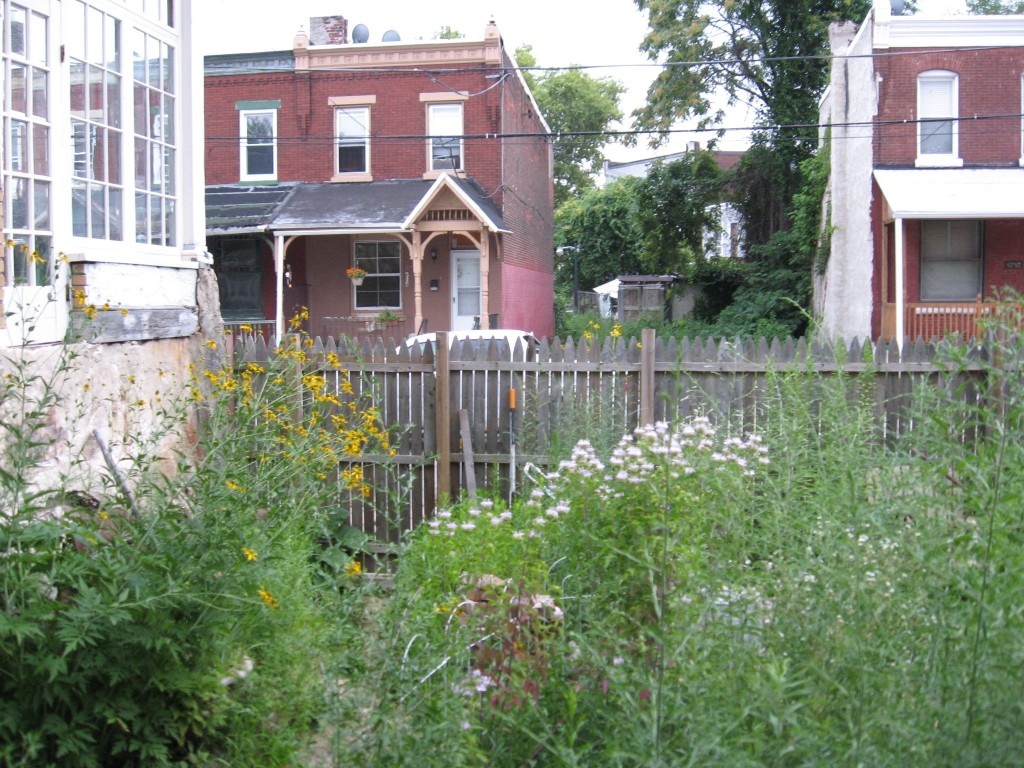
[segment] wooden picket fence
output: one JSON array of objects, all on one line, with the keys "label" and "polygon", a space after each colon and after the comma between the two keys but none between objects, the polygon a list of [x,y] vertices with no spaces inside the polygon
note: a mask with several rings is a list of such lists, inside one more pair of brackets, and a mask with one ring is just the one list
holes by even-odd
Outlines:
[{"label": "wooden picket fence", "polygon": [[[903,350],[885,341],[838,346],[802,340],[683,340],[658,338],[646,330],[640,340],[616,338],[541,341],[534,350],[510,349],[502,340],[474,349],[457,341],[449,349],[442,342],[436,352],[382,339],[360,341],[315,337],[309,350],[312,369],[324,375],[335,393],[347,379],[353,390],[347,397],[374,402],[385,425],[394,425],[393,455],[362,455],[357,462],[374,491],[369,498],[350,493],[339,484],[339,494],[351,512],[350,522],[380,542],[398,542],[404,533],[432,515],[439,500],[488,487],[506,495],[522,489],[525,474],[546,468],[561,436],[582,434],[607,445],[642,424],[707,416],[723,429],[739,434],[760,431],[778,398],[784,372],[809,373],[809,383],[837,373],[850,376],[849,395],[871,403],[879,440],[889,441],[914,427],[911,405],[918,387],[950,373],[935,361],[935,346],[921,342],[905,344]],[[237,341],[232,354],[237,363],[268,360],[275,342],[256,337]],[[982,397],[983,383],[979,380],[967,388],[970,397]]]}]

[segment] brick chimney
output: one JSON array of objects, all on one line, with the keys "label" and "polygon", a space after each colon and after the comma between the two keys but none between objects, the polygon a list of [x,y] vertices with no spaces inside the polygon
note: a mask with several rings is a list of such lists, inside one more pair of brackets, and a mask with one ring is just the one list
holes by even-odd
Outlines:
[{"label": "brick chimney", "polygon": [[348,20],[342,16],[336,16],[311,17],[309,39],[310,45],[336,45],[348,43]]}]

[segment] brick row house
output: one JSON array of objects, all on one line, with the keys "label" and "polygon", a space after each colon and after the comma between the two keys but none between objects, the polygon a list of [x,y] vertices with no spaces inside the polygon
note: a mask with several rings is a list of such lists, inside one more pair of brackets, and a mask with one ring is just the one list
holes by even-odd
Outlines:
[{"label": "brick row house", "polygon": [[[151,404],[180,387],[188,375],[188,362],[202,355],[203,321],[216,322],[216,294],[202,292],[215,286],[206,249],[202,185],[202,58],[192,43],[192,0],[0,0],[2,19],[2,143],[2,258],[0,262],[0,365],[15,358],[53,360],[53,344],[77,343],[69,390],[82,400],[52,418],[55,434],[89,435],[97,424],[125,423],[127,404],[141,400]],[[89,428],[83,432],[63,422],[74,405]]]},{"label": "brick row house", "polygon": [[552,154],[549,130],[492,21],[481,38],[402,42],[389,33],[387,42],[370,43],[355,29],[350,43],[344,17],[311,18],[309,33],[299,30],[289,51],[207,56],[205,68],[207,155],[207,233],[220,286],[223,313],[229,325],[263,323],[279,333],[299,307],[308,307],[307,331],[316,335],[352,334],[378,329],[397,336],[420,329],[443,330],[482,327],[520,328],[543,336],[553,333],[553,209]]},{"label": "brick row house", "polygon": [[831,177],[828,194],[830,237],[827,261],[815,279],[815,308],[826,334],[848,338],[932,338],[955,332],[973,335],[977,315],[987,311],[1003,285],[1024,290],[1024,33],[1023,16],[971,16],[928,17],[894,15],[887,0],[878,0],[859,28],[850,23],[832,28],[833,64],[830,85],[822,101],[820,122],[830,128]]}]

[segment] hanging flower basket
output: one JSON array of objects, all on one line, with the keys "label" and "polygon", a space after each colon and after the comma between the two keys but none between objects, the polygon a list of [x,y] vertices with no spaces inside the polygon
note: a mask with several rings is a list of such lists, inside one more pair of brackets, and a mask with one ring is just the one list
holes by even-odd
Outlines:
[{"label": "hanging flower basket", "polygon": [[368,275],[367,271],[359,267],[351,267],[346,269],[346,274],[352,281],[355,286],[359,286],[362,285],[364,278]]}]

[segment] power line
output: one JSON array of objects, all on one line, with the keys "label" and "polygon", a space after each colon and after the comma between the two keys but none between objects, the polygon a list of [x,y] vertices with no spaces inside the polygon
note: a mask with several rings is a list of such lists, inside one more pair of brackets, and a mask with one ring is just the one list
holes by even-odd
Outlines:
[{"label": "power line", "polygon": [[[393,141],[425,141],[433,139],[458,139],[466,141],[521,139],[540,139],[556,141],[575,138],[606,138],[610,139],[687,134],[772,131],[779,133],[798,131],[816,131],[829,128],[856,129],[860,128],[873,129],[898,126],[914,126],[924,123],[947,122],[961,123],[1024,119],[1024,113],[1016,113],[977,115],[945,118],[938,120],[934,118],[916,118],[828,123],[807,123],[731,126],[708,128],[631,129],[618,130],[546,132],[494,132],[454,135],[418,134],[372,134],[366,138],[370,142]],[[302,136],[279,136],[275,139],[279,145],[296,144],[334,144],[338,137],[325,135],[306,135]],[[244,142],[247,137],[239,136],[206,136],[207,141],[238,143]],[[871,137],[869,132],[859,138]]]}]

